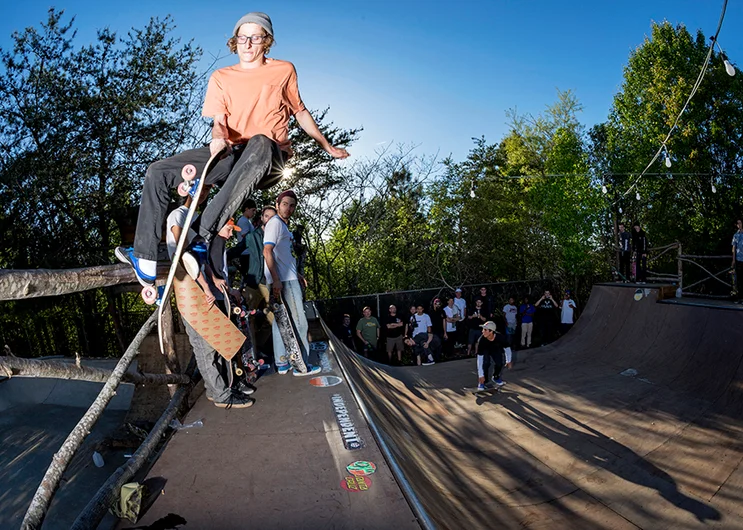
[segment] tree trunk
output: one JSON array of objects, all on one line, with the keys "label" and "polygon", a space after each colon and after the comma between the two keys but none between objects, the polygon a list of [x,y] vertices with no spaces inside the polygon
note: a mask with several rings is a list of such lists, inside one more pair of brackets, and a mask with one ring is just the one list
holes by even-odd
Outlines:
[{"label": "tree trunk", "polygon": [[[121,284],[138,283],[130,266],[120,264],[74,269],[57,270],[47,269],[19,270],[0,269],[0,300],[13,300],[46,296],[53,296],[67,294]],[[158,265],[157,276],[166,276],[171,264],[163,263]]]},{"label": "tree trunk", "polygon": [[[84,366],[79,367],[74,364],[65,362],[36,360],[14,357],[0,356],[0,373],[12,377],[37,377],[86,381],[104,383],[110,378],[113,371]],[[186,374],[150,374],[135,372],[125,372],[120,381],[135,384],[152,384],[156,385],[169,384],[189,384],[191,380]]]},{"label": "tree trunk", "polygon": [[88,410],[68,436],[58,452],[54,456],[35,494],[22,522],[21,530],[37,530],[41,528],[52,498],[58,487],[63,474],[75,454],[113,396],[127,369],[138,352],[141,343],[157,322],[157,311],[155,311],[142,327],[124,354],[96,399]]}]

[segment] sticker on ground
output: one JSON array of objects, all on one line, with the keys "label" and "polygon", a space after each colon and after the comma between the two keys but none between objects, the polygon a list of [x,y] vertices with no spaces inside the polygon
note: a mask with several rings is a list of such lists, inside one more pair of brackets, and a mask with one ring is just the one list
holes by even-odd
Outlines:
[{"label": "sticker on ground", "polygon": [[341,487],[347,491],[353,492],[364,491],[368,490],[371,486],[372,482],[370,478],[365,476],[346,476],[341,482]]},{"label": "sticker on ground", "polygon": [[326,351],[319,351],[318,354],[319,361],[322,368],[322,372],[332,372],[332,367],[328,356]]},{"label": "sticker on ground", "polygon": [[364,443],[359,434],[349,413],[345,402],[343,398],[340,394],[334,394],[331,399],[336,419],[340,429],[340,433],[344,446],[348,450],[357,450],[364,447]]},{"label": "sticker on ground", "polygon": [[348,465],[347,468],[348,472],[355,476],[363,476],[373,474],[376,470],[376,466],[373,462],[365,461],[357,461]]},{"label": "sticker on ground", "polygon": [[634,300],[637,301],[638,301],[642,300],[643,296],[643,290],[641,289],[637,289],[635,292],[634,296]]},{"label": "sticker on ground", "polygon": [[312,378],[309,382],[312,386],[319,387],[330,387],[335,386],[341,383],[342,379],[336,376],[320,376]]},{"label": "sticker on ground", "polygon": [[328,346],[327,342],[321,341],[317,341],[319,342],[314,342],[310,344],[310,349],[314,351],[323,351],[327,350]]}]

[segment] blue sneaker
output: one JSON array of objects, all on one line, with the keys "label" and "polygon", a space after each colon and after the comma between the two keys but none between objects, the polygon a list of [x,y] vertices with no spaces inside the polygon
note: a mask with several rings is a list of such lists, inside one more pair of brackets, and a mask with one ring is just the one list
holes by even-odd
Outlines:
[{"label": "blue sneaker", "polygon": [[290,369],[290,365],[286,364],[288,365],[278,365],[276,366],[276,370],[279,375],[284,375],[288,373]]},{"label": "blue sneaker", "polygon": [[478,384],[477,389],[478,390],[486,390],[486,386],[483,384]]},{"label": "blue sneaker", "polygon": [[319,373],[320,373],[322,368],[318,366],[307,365],[307,372],[301,372],[296,369],[296,367],[293,371],[293,375],[298,377],[312,375]]},{"label": "blue sneaker", "polygon": [[506,383],[507,382],[503,381],[500,377],[496,379],[494,377],[492,380],[493,384],[499,386],[499,387],[505,385]]},{"label": "blue sneaker", "polygon": [[130,265],[133,269],[138,282],[145,287],[150,287],[154,286],[156,280],[156,276],[150,276],[143,273],[139,268],[139,259],[133,255],[133,248],[116,247],[115,254],[118,260],[123,263]]}]

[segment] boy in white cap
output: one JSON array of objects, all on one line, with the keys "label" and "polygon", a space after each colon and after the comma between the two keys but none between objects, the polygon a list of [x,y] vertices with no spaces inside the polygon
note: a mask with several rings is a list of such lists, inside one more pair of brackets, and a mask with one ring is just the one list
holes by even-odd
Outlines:
[{"label": "boy in white cap", "polygon": [[492,381],[496,386],[502,386],[506,383],[500,377],[504,365],[510,369],[512,366],[512,352],[507,340],[503,335],[496,333],[496,324],[492,321],[488,321],[482,325],[482,335],[475,345],[475,349],[477,356],[478,382],[478,390],[485,390],[485,384],[489,371],[491,358],[494,365]]},{"label": "boy in white cap", "polygon": [[162,233],[162,226],[170,199],[170,190],[182,182],[181,171],[186,164],[193,164],[200,176],[210,156],[223,152],[223,158],[213,169],[207,178],[207,184],[218,184],[222,187],[203,212],[197,232],[208,244],[215,238],[219,230],[246,199],[254,188],[266,189],[280,180],[284,163],[292,153],[288,133],[288,122],[293,115],[302,129],[332,157],[341,159],[349,156],[345,149],[332,146],[323,135],[300,97],[295,68],[291,62],[266,58],[275,39],[270,17],[264,13],[254,12],[245,15],[237,21],[227,45],[238,57],[238,64],[216,70],[209,79],[202,115],[213,120],[210,146],[185,151],[170,158],[152,163],[146,173],[133,248],[117,247],[116,258],[133,266],[139,282],[145,286],[155,285],[157,249]]}]

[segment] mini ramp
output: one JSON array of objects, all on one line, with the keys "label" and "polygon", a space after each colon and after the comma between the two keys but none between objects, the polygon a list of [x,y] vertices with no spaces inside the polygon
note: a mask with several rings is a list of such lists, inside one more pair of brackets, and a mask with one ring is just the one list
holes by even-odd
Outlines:
[{"label": "mini ramp", "polygon": [[[503,376],[509,382],[500,394],[478,397],[461,390],[476,381],[475,359],[418,367],[395,368],[370,362],[348,351],[327,329],[331,351],[325,373],[343,377],[345,383],[331,388],[312,388],[306,380],[275,375],[258,380],[257,405],[242,411],[220,411],[201,398],[185,421],[204,419],[204,427],[177,433],[149,475],[161,475],[167,482],[162,494],[137,527],[152,528],[175,514],[186,528],[408,528],[420,525],[445,529],[514,528],[743,528],[743,424],[741,420],[741,360],[743,356],[743,311],[658,302],[659,289],[651,287],[639,302],[634,300],[635,288],[597,284],[579,321],[568,335],[550,346],[523,352],[514,369]],[[345,492],[341,485],[347,462],[358,459],[373,460],[378,464],[372,487],[366,492]],[[342,443],[344,428],[332,413],[334,395],[341,396],[356,431],[366,444],[362,451],[350,451]],[[632,367],[634,376],[619,375]]]},{"label": "mini ramp", "polygon": [[[515,368],[503,376],[509,382],[504,391],[489,397],[477,397],[460,390],[475,383],[476,369],[474,359],[413,368],[393,368],[369,362],[348,352],[335,337],[330,342],[351,377],[420,505],[438,528],[716,528],[743,528],[743,444],[741,414],[741,361],[743,354],[743,312],[716,307],[704,307],[658,302],[659,289],[650,287],[640,301],[634,299],[635,289],[617,285],[596,285],[582,316],[569,335],[550,346],[524,352]],[[634,377],[619,375],[630,367],[637,373]]]}]

